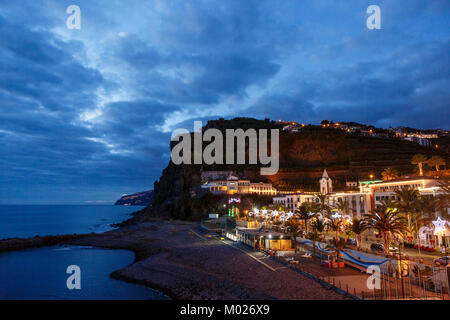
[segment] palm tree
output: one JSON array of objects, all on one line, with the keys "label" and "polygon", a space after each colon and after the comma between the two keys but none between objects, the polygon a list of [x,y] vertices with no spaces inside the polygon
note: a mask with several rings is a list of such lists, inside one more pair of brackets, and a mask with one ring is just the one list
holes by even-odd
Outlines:
[{"label": "palm tree", "polygon": [[446,218],[447,214],[447,208],[449,208],[450,204],[450,177],[446,177],[439,180],[440,194],[437,195],[435,199],[436,199],[436,204],[437,208],[441,209],[443,218]]},{"label": "palm tree", "polygon": [[415,211],[412,216],[412,221],[411,228],[410,232],[414,232],[417,236],[417,241],[418,245],[419,255],[420,257],[420,246],[421,246],[419,233],[420,227],[430,223],[433,219],[438,207],[438,201],[436,198],[428,196],[422,196],[416,200],[415,204],[416,206]]},{"label": "palm tree", "polygon": [[316,249],[315,245],[319,240],[319,235],[317,231],[313,231],[311,235],[310,234],[309,238],[313,243],[313,254],[315,257],[316,253]]},{"label": "palm tree", "polygon": [[314,196],[319,200],[318,204],[318,208],[319,210],[322,214],[324,216],[328,215],[329,211],[330,213],[330,208],[328,198],[329,198],[329,194],[326,194],[318,193]]},{"label": "palm tree", "polygon": [[361,236],[364,231],[368,229],[368,227],[369,227],[364,219],[362,219],[354,218],[351,225],[349,227],[350,231],[354,234],[357,242],[357,249],[361,251],[362,245],[362,236]]},{"label": "palm tree", "polygon": [[415,155],[414,155],[411,161],[412,164],[418,165],[419,170],[420,174],[420,176],[423,176],[423,164],[427,162],[427,160],[428,160],[426,156],[422,154],[417,154]]},{"label": "palm tree", "polygon": [[314,209],[312,204],[307,202],[303,202],[295,211],[295,215],[300,219],[304,221],[305,227],[305,232],[308,233],[308,220],[314,217],[315,213],[314,214]]},{"label": "palm tree", "polygon": [[442,157],[435,155],[436,156],[432,156],[427,162],[428,165],[433,167],[433,166],[435,167],[437,172],[439,171],[439,166],[444,165],[442,166],[446,165],[446,163],[444,159]]},{"label": "palm tree", "polygon": [[437,197],[429,196],[422,196],[417,199],[415,203],[416,207],[416,212],[415,216],[420,215],[421,218],[425,223],[432,220],[434,218],[435,214],[438,210],[439,206],[439,201]]},{"label": "palm tree", "polygon": [[390,245],[393,235],[401,235],[405,230],[406,232],[407,226],[404,217],[398,215],[395,209],[388,208],[384,207],[378,207],[369,214],[366,214],[364,219],[368,226],[377,230],[382,234],[384,242],[385,251],[386,255],[390,253]]},{"label": "palm tree", "polygon": [[349,203],[348,198],[345,198],[343,201],[341,200],[337,202],[338,203],[334,205],[335,209],[336,209],[341,212],[342,215],[347,215],[349,212]]},{"label": "palm tree", "polygon": [[316,218],[312,223],[311,225],[313,229],[313,235],[312,239],[313,243],[314,254],[315,256],[315,241],[318,240],[316,241],[320,240],[320,236],[323,231],[324,231],[325,227],[325,225],[322,220]]},{"label": "palm tree", "polygon": [[339,218],[331,218],[328,223],[328,227],[329,226],[331,230],[335,231],[335,240],[337,241],[339,238],[339,233],[343,225],[343,220]]},{"label": "palm tree", "polygon": [[383,209],[387,209],[386,208],[398,210],[397,205],[397,201],[394,199],[389,199],[381,201],[381,204],[379,204],[376,206]]},{"label": "palm tree", "polygon": [[341,252],[345,247],[346,243],[345,239],[341,238],[343,239],[334,239],[332,243],[333,243],[334,249],[336,253],[336,259],[338,267],[339,270],[340,266],[340,258]]},{"label": "palm tree", "polygon": [[407,186],[403,186],[394,192],[396,199],[393,203],[396,208],[403,214],[407,216],[408,222],[408,229],[411,229],[411,214],[415,211],[417,200],[420,196],[419,190]]},{"label": "palm tree", "polygon": [[296,250],[296,238],[298,235],[300,231],[299,225],[296,219],[291,218],[288,222],[288,226],[287,230],[291,235],[292,237],[293,249]]},{"label": "palm tree", "polygon": [[386,168],[382,173],[382,177],[383,181],[386,181],[393,180],[399,177],[399,174],[397,170],[390,168]]},{"label": "palm tree", "polygon": [[325,224],[323,221],[319,219],[315,219],[312,223],[311,225],[313,229],[319,233],[319,236],[324,230],[326,225]]}]

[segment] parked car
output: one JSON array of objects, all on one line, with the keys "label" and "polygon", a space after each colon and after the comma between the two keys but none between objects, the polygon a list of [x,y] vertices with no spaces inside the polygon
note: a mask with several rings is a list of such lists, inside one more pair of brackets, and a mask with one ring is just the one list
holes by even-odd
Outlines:
[{"label": "parked car", "polygon": [[372,243],[370,247],[372,250],[377,251],[384,251],[384,245],[381,243]]},{"label": "parked car", "polygon": [[[385,251],[385,248],[383,243],[372,243],[371,245],[371,249],[375,251],[381,251],[381,252]],[[399,253],[399,250],[397,246],[391,245],[389,248],[389,250],[390,252],[396,254],[394,253]]]},{"label": "parked car", "polygon": [[389,248],[390,252],[395,254],[399,254],[400,252],[399,248],[393,244],[391,244]]},{"label": "parked car", "polygon": [[433,263],[436,265],[440,265],[445,266],[450,263],[450,256],[442,256],[444,257],[437,258],[433,260]]},{"label": "parked car", "polygon": [[347,245],[352,246],[357,246],[357,244],[356,240],[351,238],[347,238],[346,243]]}]

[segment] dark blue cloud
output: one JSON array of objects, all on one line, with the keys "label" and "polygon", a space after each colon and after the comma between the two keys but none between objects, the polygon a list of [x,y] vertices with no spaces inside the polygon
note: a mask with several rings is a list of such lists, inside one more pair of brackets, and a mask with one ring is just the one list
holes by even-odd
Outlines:
[{"label": "dark blue cloud", "polygon": [[374,1],[260,1],[198,1],[166,0],[114,2],[80,0],[82,26],[80,30],[68,30],[65,26],[69,1],[10,1],[0,3],[0,203],[81,202],[88,200],[115,200],[120,194],[149,189],[169,160],[169,143],[171,131],[176,128],[192,128],[193,120],[207,120],[221,117],[248,116],[316,123],[324,119],[356,121],[382,126],[449,127],[450,50],[450,6],[447,0],[426,1],[412,0],[405,3],[394,0],[379,1],[382,12],[382,29],[373,31],[366,29],[366,8]]},{"label": "dark blue cloud", "polygon": [[[234,50],[192,53],[190,54],[182,50],[163,54],[163,49],[159,49],[135,37],[128,37],[120,41],[116,57],[122,60],[136,72],[138,72],[135,84],[142,94],[179,103],[201,103],[208,104],[217,103],[223,96],[243,94],[245,89],[251,85],[264,85],[266,81],[275,75],[279,69],[279,65],[272,61],[267,48],[260,49],[246,50],[239,47]],[[160,70],[175,70],[176,76],[172,74],[165,74]]]}]

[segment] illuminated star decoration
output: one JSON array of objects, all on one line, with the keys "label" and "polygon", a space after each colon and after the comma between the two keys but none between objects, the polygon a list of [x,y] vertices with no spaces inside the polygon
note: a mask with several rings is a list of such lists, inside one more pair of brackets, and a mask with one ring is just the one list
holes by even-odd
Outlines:
[{"label": "illuminated star decoration", "polygon": [[342,217],[342,215],[336,212],[336,213],[331,216],[333,219],[341,219]]},{"label": "illuminated star decoration", "polygon": [[445,220],[443,220],[439,217],[438,216],[438,220],[432,222],[434,225],[435,226],[434,231],[434,235],[437,235],[445,232],[446,230],[446,224],[448,224],[449,223]]}]

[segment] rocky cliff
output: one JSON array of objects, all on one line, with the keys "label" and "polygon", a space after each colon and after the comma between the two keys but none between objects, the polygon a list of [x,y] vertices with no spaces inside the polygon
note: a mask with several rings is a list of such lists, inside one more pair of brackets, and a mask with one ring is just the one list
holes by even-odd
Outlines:
[{"label": "rocky cliff", "polygon": [[[438,154],[446,159],[448,164],[448,155],[443,148],[428,148],[412,142],[390,138],[381,138],[346,132],[342,130],[317,126],[306,126],[299,132],[284,132],[280,129],[280,169],[277,174],[270,176],[260,176],[258,165],[175,165],[171,162],[163,171],[161,177],[154,185],[154,196],[153,207],[144,209],[144,214],[155,216],[166,216],[182,219],[192,219],[196,220],[207,216],[208,210],[204,205],[205,201],[198,200],[207,197],[199,187],[201,180],[201,170],[233,170],[240,175],[255,181],[270,181],[278,189],[295,191],[299,189],[317,191],[317,180],[325,167],[334,181],[335,189],[345,186],[345,180],[366,179],[371,173],[377,178],[381,177],[381,171],[388,167],[395,168],[402,174],[412,173],[415,169],[410,160],[414,154],[421,153],[429,156]],[[258,120],[246,118],[239,118],[231,120],[225,120],[209,121],[205,128],[216,128],[222,131],[226,129],[248,128],[265,129],[282,128],[277,122],[267,120]]]},{"label": "rocky cliff", "polygon": [[147,206],[151,204],[153,200],[154,196],[153,190],[150,190],[141,192],[129,195],[125,195],[115,202],[115,205],[130,205],[143,206]]}]

